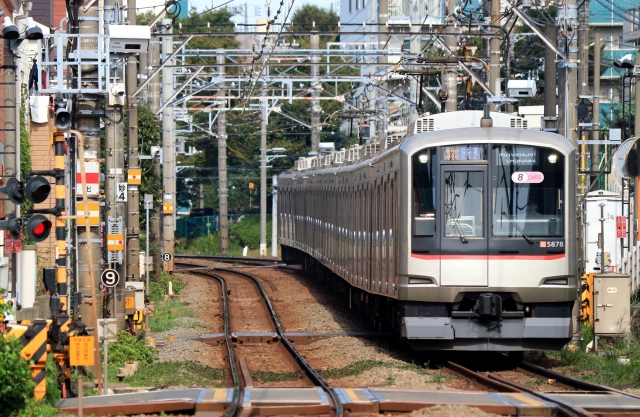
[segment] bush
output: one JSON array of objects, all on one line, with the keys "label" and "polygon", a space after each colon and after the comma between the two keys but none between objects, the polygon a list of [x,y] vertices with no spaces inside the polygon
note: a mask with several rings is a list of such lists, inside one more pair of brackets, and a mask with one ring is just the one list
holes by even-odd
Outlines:
[{"label": "bush", "polygon": [[172,283],[172,289],[174,294],[179,295],[182,290],[186,284],[176,275],[171,275],[166,272],[162,272],[159,277],[155,276],[150,280],[149,296],[151,301],[159,301],[163,299],[164,295],[168,294],[168,284],[170,280]]},{"label": "bush", "polygon": [[114,367],[116,368],[123,367],[127,361],[137,361],[140,366],[152,363],[153,361],[157,359],[157,350],[144,342],[139,340],[134,336],[125,331],[121,331],[117,341],[108,344],[108,359],[110,367]]},{"label": "bush", "polygon": [[[238,222],[230,228],[230,235],[232,235],[234,240],[238,242],[241,247],[247,246],[251,249],[258,249],[260,244],[260,215],[251,215],[249,216],[244,216],[241,221]],[[267,246],[271,246],[271,221],[270,218],[267,222]]]},{"label": "bush", "polygon": [[32,398],[35,385],[32,379],[30,370],[27,363],[21,356],[22,343],[17,339],[12,337],[8,338],[0,336],[0,417],[15,415],[27,405],[27,401]]}]

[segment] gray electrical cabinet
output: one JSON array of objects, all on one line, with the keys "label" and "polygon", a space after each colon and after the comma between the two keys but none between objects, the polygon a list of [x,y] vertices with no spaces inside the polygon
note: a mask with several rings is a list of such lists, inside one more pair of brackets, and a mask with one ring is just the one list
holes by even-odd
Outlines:
[{"label": "gray electrical cabinet", "polygon": [[631,283],[629,275],[613,273],[597,274],[594,279],[594,334],[597,336],[616,336],[630,333],[630,297]]}]

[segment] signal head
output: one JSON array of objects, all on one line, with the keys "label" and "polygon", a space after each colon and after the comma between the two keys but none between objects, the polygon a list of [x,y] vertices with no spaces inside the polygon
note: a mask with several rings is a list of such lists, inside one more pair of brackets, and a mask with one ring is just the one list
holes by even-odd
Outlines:
[{"label": "signal head", "polygon": [[9,231],[10,235],[11,235],[12,239],[17,240],[20,238],[22,225],[22,219],[16,218],[13,214],[9,214],[5,220],[0,221],[0,230],[5,230]]},{"label": "signal head", "polygon": [[29,238],[36,242],[40,242],[44,240],[49,236],[52,226],[52,222],[45,216],[41,214],[35,214],[28,219],[26,225],[26,230]]},{"label": "signal head", "polygon": [[28,180],[25,187],[25,195],[28,200],[36,204],[44,202],[48,197],[51,190],[51,186],[48,180],[41,176],[35,176]]},{"label": "signal head", "polygon": [[16,205],[23,203],[25,197],[22,183],[15,178],[10,178],[4,187],[0,187],[0,192],[6,194],[9,199]]}]

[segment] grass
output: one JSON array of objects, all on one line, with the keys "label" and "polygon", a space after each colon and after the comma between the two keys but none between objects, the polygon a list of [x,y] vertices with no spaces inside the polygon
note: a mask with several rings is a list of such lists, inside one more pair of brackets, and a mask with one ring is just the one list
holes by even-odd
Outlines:
[{"label": "grass", "polygon": [[280,373],[271,372],[265,371],[251,371],[251,378],[262,383],[281,382],[290,381],[294,381],[302,379],[302,375],[298,372]]},{"label": "grass", "polygon": [[123,382],[131,384],[133,386],[173,386],[177,385],[184,386],[194,386],[223,387],[225,380],[225,371],[222,369],[209,367],[190,361],[185,362],[163,362],[150,364],[142,368],[132,376],[124,378]]},{"label": "grass", "polygon": [[539,386],[545,383],[545,381],[541,379],[537,378],[534,379],[525,383],[526,386],[531,387],[535,386]]},{"label": "grass", "polygon": [[193,311],[183,303],[179,301],[169,300],[156,302],[155,307],[155,315],[149,317],[149,327],[155,332],[159,332],[171,329],[182,324],[176,323],[176,319],[183,317],[194,317]]},{"label": "grass", "polygon": [[[592,326],[584,326],[583,331],[583,347],[572,351],[564,349],[559,351],[547,351],[543,355],[560,361],[560,366],[568,366],[572,368],[575,374],[573,376],[586,381],[611,387],[640,387],[640,339],[636,336],[631,335],[614,339],[600,339],[598,348],[602,355],[586,352],[585,348],[593,339]],[[617,360],[618,356],[625,356],[630,359],[630,363],[626,365],[619,364]]]}]

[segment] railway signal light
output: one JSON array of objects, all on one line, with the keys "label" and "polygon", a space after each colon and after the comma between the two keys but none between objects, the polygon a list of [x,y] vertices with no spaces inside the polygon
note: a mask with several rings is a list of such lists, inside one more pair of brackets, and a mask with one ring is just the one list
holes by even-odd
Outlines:
[{"label": "railway signal light", "polygon": [[21,234],[22,220],[18,218],[11,214],[4,220],[0,221],[0,230],[5,230],[9,231],[10,235],[14,240],[18,240]]},{"label": "railway signal light", "polygon": [[48,197],[51,190],[51,186],[48,180],[41,176],[35,176],[28,180],[24,189],[24,193],[26,198],[30,201],[36,204],[44,202]]},{"label": "railway signal light", "polygon": [[52,225],[52,222],[48,220],[48,218],[42,214],[35,214],[29,218],[26,223],[26,230],[28,235],[30,239],[36,242],[40,242],[44,240],[49,236]]},{"label": "railway signal light", "polygon": [[4,187],[0,187],[0,192],[5,194],[14,204],[18,205],[23,203],[25,197],[24,193],[23,184],[15,178],[10,178]]}]

